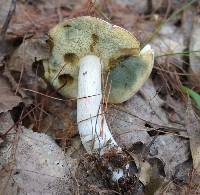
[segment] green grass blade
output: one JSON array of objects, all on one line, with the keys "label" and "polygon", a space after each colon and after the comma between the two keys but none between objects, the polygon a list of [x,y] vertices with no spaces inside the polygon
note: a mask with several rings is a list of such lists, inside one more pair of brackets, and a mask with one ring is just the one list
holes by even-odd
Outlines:
[{"label": "green grass blade", "polygon": [[186,51],[180,52],[168,53],[164,53],[160,55],[155,56],[155,58],[157,58],[169,56],[180,55],[185,56],[189,56],[191,54],[196,53],[200,53],[200,50],[195,50],[197,51]]},{"label": "green grass blade", "polygon": [[186,93],[187,94],[192,98],[193,98],[193,99],[196,103],[199,110],[200,108],[200,95],[198,93],[187,87],[182,85],[181,88],[182,92]]}]

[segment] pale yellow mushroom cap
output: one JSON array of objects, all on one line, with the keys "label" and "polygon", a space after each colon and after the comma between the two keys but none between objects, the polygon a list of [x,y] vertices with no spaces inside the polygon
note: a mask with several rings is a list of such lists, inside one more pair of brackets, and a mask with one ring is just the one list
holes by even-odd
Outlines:
[{"label": "pale yellow mushroom cap", "polygon": [[[60,23],[51,29],[49,33],[49,41],[51,56],[48,61],[44,61],[45,75],[46,79],[63,95],[70,98],[76,98],[78,89],[77,82],[78,84],[79,60],[83,57],[92,54],[97,56],[100,58],[103,65],[103,72],[104,76],[118,65],[119,60],[130,56],[133,57],[138,57],[140,52],[140,44],[134,36],[126,30],[120,27],[111,24],[103,20],[94,17],[88,16],[83,16],[72,19],[64,21]],[[108,101],[117,103],[122,102],[115,99],[113,102],[111,97]],[[112,95],[112,88],[111,93]]]}]

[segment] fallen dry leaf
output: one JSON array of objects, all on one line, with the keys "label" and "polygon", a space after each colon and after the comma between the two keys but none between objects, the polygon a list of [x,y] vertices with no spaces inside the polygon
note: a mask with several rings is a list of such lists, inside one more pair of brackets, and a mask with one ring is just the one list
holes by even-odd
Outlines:
[{"label": "fallen dry leaf", "polygon": [[157,190],[167,181],[160,173],[159,167],[158,163],[154,162],[153,165],[151,162],[151,172],[149,178],[150,176],[150,178],[149,182],[147,186],[145,186],[145,194],[150,195],[154,195]]},{"label": "fallen dry leaf", "polygon": [[42,37],[36,37],[34,38],[25,39],[22,43],[16,50],[11,57],[9,64],[9,67],[11,70],[18,71],[20,72],[22,67],[21,68],[22,64],[25,64],[25,70],[30,71],[32,70],[32,65],[35,61],[39,61],[45,59],[47,59],[49,56],[49,52],[45,37],[41,38]]},{"label": "fallen dry leaf", "polygon": [[162,108],[162,106],[164,103],[164,101],[159,97],[155,88],[152,81],[149,78],[144,84],[140,90],[140,92],[146,101],[147,102],[149,102],[149,106],[150,106],[153,112],[162,122],[162,124],[168,124],[168,120],[166,114]]},{"label": "fallen dry leaf", "polygon": [[[0,147],[0,194],[11,195],[9,194],[16,195],[17,189],[17,185],[10,180],[11,173],[14,166],[14,160],[13,151],[15,147],[14,145],[15,141],[15,137],[16,133],[15,129],[13,128],[5,138],[3,136],[3,142]],[[14,125],[14,122],[9,112],[5,112],[0,114],[0,133],[2,134],[6,133],[7,130]],[[8,193],[4,193],[7,186],[8,185],[12,186],[12,190],[10,187],[7,192]]]},{"label": "fallen dry leaf", "polygon": [[8,14],[8,13],[10,6],[11,0],[1,0],[0,3],[0,29],[1,29],[5,21]]},{"label": "fallen dry leaf", "polygon": [[132,152],[130,154],[132,159],[134,161],[138,171],[136,174],[138,178],[143,184],[145,187],[145,194],[154,194],[155,191],[163,184],[164,180],[163,174],[162,176],[161,174],[161,170],[160,166],[164,166],[158,164],[159,160],[157,159],[149,159],[149,161],[143,161],[145,160],[141,158],[141,152],[140,152],[137,154],[136,154]]},{"label": "fallen dry leaf", "polygon": [[174,135],[167,134],[165,135],[161,135],[156,138],[152,145],[150,149],[150,153],[149,157],[151,158],[151,157],[160,159],[164,164],[165,166],[164,168],[166,176],[168,179],[172,178],[175,172],[175,170],[176,166],[182,163],[187,160],[188,160],[189,156],[189,145],[188,141],[184,139]]},{"label": "fallen dry leaf", "polygon": [[16,42],[19,40],[15,39],[3,39],[5,40],[0,40],[0,67],[3,66],[4,63],[4,59],[7,57],[5,56],[9,56],[11,52],[12,53],[16,48]]},{"label": "fallen dry leaf", "polygon": [[63,102],[61,102],[53,100],[48,99],[46,102],[45,109],[48,113],[48,115],[44,116],[43,121],[42,119],[40,123],[38,126],[40,131],[49,135],[55,140],[60,143],[63,149],[64,148],[70,145],[72,139],[77,133],[78,135],[77,129],[75,113],[75,109],[72,105],[72,107],[68,106]]},{"label": "fallen dry leaf", "polygon": [[146,161],[145,162],[141,162],[140,164],[141,168],[140,170],[139,179],[145,186],[150,182],[150,178],[152,170],[152,168],[150,164]]},{"label": "fallen dry leaf", "polygon": [[192,170],[192,161],[190,158],[189,160],[184,162],[176,167],[175,175],[174,176],[174,180],[178,183],[185,184],[189,184],[191,180],[190,181],[191,174],[190,174]]},{"label": "fallen dry leaf", "polygon": [[[141,154],[140,153],[138,154],[132,152],[128,154],[132,155],[131,156],[131,157],[135,164],[137,169],[136,168],[133,172],[133,174],[136,174],[138,178],[143,184],[145,186],[150,182],[151,172],[152,172],[152,168],[149,162],[147,161],[143,161],[141,157]],[[133,170],[133,167],[132,168]]]},{"label": "fallen dry leaf", "polygon": [[200,120],[192,108],[191,100],[189,99],[188,101],[186,113],[185,120],[185,125],[189,136],[190,142],[190,148],[192,156],[193,162],[193,168],[196,169],[197,172],[200,173]]},{"label": "fallen dry leaf", "polygon": [[9,84],[6,80],[5,78],[1,77],[0,78],[0,113],[5,112],[9,111],[7,110],[12,110],[13,107],[15,107],[22,101],[20,97],[14,94],[11,90],[11,88]]},{"label": "fallen dry leaf", "polygon": [[159,56],[163,56],[155,59],[158,61],[157,62],[161,64],[166,64],[165,60],[167,59],[177,63],[178,61],[179,63],[181,59],[179,55],[164,56],[161,55],[163,55],[171,53],[179,53],[183,52],[186,47],[186,46],[184,43],[184,37],[182,32],[183,31],[179,29],[174,25],[170,23],[167,23],[162,26],[160,31],[158,35],[151,41],[152,47],[154,50],[157,57]]},{"label": "fallen dry leaf", "polygon": [[37,37],[39,38],[33,38],[24,40],[20,46],[16,49],[11,57],[10,62],[9,60],[8,68],[15,77],[18,83],[20,80],[20,73],[22,77],[21,80],[21,85],[37,91],[38,91],[38,88],[46,88],[46,84],[42,78],[37,75],[43,74],[42,73],[43,67],[42,63],[40,63],[42,59],[47,59],[49,55],[49,52],[48,47],[45,41],[45,37],[41,38]]},{"label": "fallen dry leaf", "polygon": [[[7,130],[11,128],[14,124],[14,122],[11,116],[10,112],[3,112],[5,113],[0,113],[0,135],[2,135],[2,139],[0,136],[0,146],[5,140],[7,144],[9,138],[3,136],[3,134],[5,134]],[[12,129],[11,132],[11,134],[14,133],[14,129]],[[0,155],[1,157],[1,153],[0,151]],[[0,159],[0,163],[1,165],[1,161]]]},{"label": "fallen dry leaf", "polygon": [[147,131],[154,130],[156,128],[164,126],[169,129],[172,128],[183,129],[183,126],[173,123],[169,121],[164,109],[162,108],[164,101],[159,97],[153,84],[149,79],[142,87],[140,91],[134,95],[131,99],[121,104],[117,105],[109,105],[108,110],[108,114],[107,116],[109,125],[114,135],[116,135],[118,143],[129,147],[133,144],[139,142],[146,143],[150,142],[150,137]]},{"label": "fallen dry leaf", "polygon": [[[16,185],[18,186],[18,193],[23,195],[28,194],[58,194],[62,193],[67,194],[73,194],[73,182],[72,175],[75,170],[77,165],[76,161],[69,157],[65,157],[64,153],[54,140],[45,134],[33,132],[31,129],[22,128],[17,145],[15,157],[15,165],[12,172],[11,177],[8,178],[8,183],[3,183],[7,185],[5,189],[0,182],[0,190],[4,189],[4,192],[0,191],[0,193],[4,194],[8,194],[9,191],[13,191],[12,188],[16,189]],[[16,184],[13,186],[12,183]],[[9,150],[9,148],[6,149]]]}]

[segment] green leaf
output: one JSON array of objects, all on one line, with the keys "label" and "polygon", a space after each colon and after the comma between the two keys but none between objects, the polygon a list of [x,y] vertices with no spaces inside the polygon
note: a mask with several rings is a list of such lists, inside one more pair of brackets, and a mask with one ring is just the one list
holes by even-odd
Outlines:
[{"label": "green leaf", "polygon": [[193,99],[196,103],[199,110],[200,108],[200,95],[198,93],[187,87],[182,85],[181,88],[182,92],[187,93],[192,99],[193,97]]}]

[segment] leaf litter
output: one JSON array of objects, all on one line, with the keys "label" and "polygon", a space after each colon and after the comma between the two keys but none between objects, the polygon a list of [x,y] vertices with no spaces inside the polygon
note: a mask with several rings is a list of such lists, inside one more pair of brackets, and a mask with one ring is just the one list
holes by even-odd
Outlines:
[{"label": "leaf litter", "polygon": [[11,86],[10,86],[8,81],[4,77],[0,77],[0,113],[6,112],[13,109],[13,107],[14,107],[18,106],[21,101],[22,103],[22,99],[19,96],[15,95],[15,93],[11,90]]},{"label": "leaf litter", "polygon": [[[184,125],[185,104],[185,98],[180,89],[182,83],[192,88],[190,80],[186,80],[188,72],[187,66],[189,62],[188,51],[186,56],[181,54],[189,48],[192,54],[193,48],[189,46],[190,30],[183,34],[180,27],[183,19],[179,15],[169,22],[163,24],[161,29],[151,42],[156,49],[157,58],[151,78],[147,81],[138,93],[125,103],[117,105],[109,105],[106,116],[112,132],[118,142],[129,155],[136,180],[128,186],[113,186],[107,178],[104,171],[96,164],[99,160],[98,158],[93,159],[86,155],[77,135],[77,127],[75,123],[76,113],[76,107],[72,100],[65,100],[46,84],[39,67],[42,67],[42,60],[48,57],[48,49],[45,42],[47,32],[49,28],[65,17],[69,18],[81,15],[90,15],[97,16],[110,21],[118,25],[123,26],[137,35],[143,44],[159,23],[161,19],[165,20],[170,14],[178,10],[177,4],[172,0],[172,4],[160,3],[146,6],[145,0],[142,5],[121,1],[99,1],[95,4],[90,1],[61,1],[57,3],[44,1],[30,1],[26,3],[20,0],[17,4],[16,12],[7,31],[7,39],[20,38],[21,45],[13,52],[13,48],[1,54],[2,72],[4,76],[0,76],[1,85],[6,86],[0,95],[2,106],[0,116],[0,125],[2,125],[0,137],[0,152],[5,152],[1,157],[1,188],[8,194],[15,194],[16,192],[33,194],[37,188],[37,193],[58,194],[66,193],[71,194],[126,194],[130,193],[139,194],[172,194],[183,193],[189,194],[199,190],[198,185],[198,165],[199,161],[198,138],[199,123],[197,115],[192,108],[187,107]],[[191,154],[196,173],[192,172],[190,162]],[[196,7],[200,6],[197,2],[192,8],[194,14],[198,15]],[[182,9],[185,14],[190,8]],[[31,100],[27,105],[26,97]],[[191,186],[192,181],[197,184]],[[187,30],[187,24],[183,28]],[[185,181],[184,185],[179,181]],[[58,163],[57,159],[62,159]],[[5,115],[9,118],[4,119]]]}]

